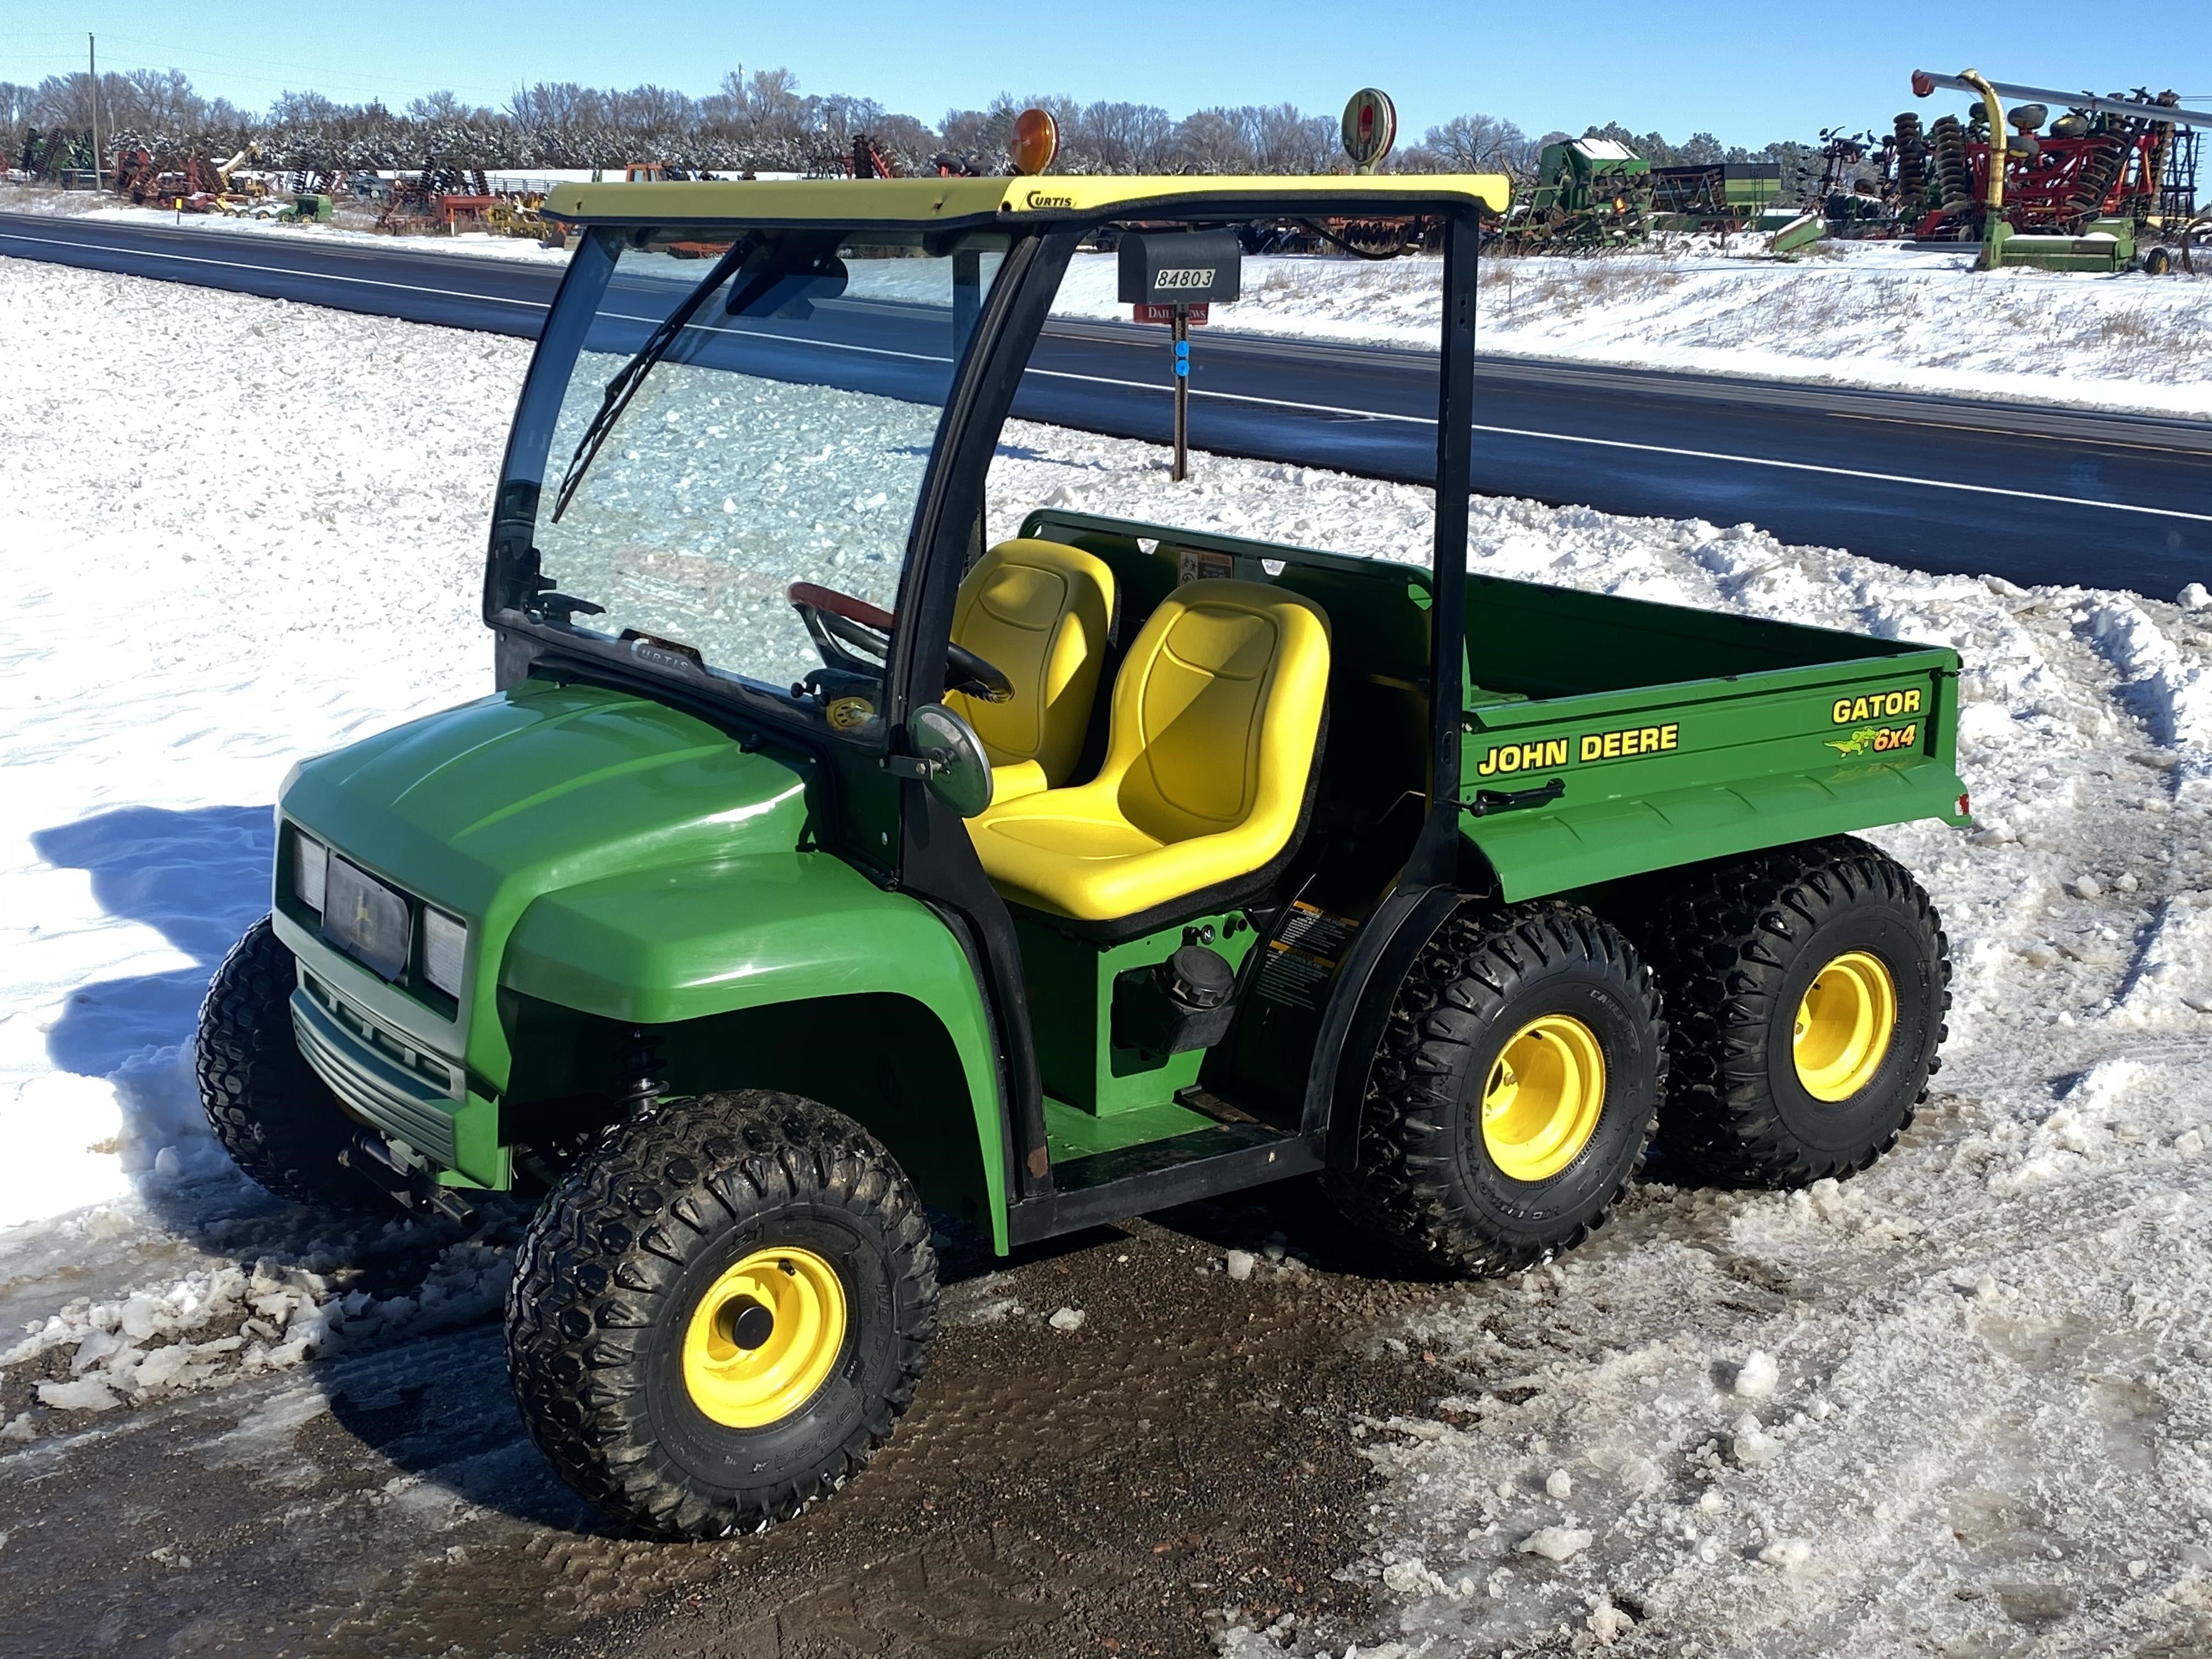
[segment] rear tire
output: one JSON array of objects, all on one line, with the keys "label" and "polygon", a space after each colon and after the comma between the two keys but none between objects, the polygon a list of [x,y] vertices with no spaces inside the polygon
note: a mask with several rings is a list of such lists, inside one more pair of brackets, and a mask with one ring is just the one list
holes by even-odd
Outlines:
[{"label": "rear tire", "polygon": [[862,1128],[830,1109],[792,1095],[747,1091],[665,1102],[612,1127],[564,1177],[525,1234],[507,1307],[507,1348],[514,1395],[532,1438],[568,1485],[624,1528],[664,1540],[701,1540],[757,1530],[793,1516],[860,1471],[911,1403],[935,1333],[938,1285],[930,1231],[915,1193],[888,1152]]},{"label": "rear tire", "polygon": [[[1534,1266],[1580,1243],[1601,1224],[1640,1166],[1665,1076],[1666,1029],[1654,980],[1623,936],[1585,908],[1557,901],[1541,901],[1501,908],[1470,908],[1448,921],[1417,957],[1395,994],[1364,1099],[1356,1170],[1336,1182],[1340,1200],[1354,1221],[1407,1251],[1461,1275],[1496,1275]],[[1564,1073],[1595,1080],[1578,1121],[1516,1126],[1515,1053],[1529,1058],[1518,1072],[1532,1092],[1548,1052]]]},{"label": "rear tire", "polygon": [[[1791,1188],[1863,1170],[1894,1144],[1927,1093],[1949,1005],[1948,942],[1929,898],[1907,870],[1872,845],[1845,836],[1674,872],[1644,886],[1628,927],[1654,963],[1673,1014],[1671,1082],[1652,1152],[1663,1174],[1732,1186]],[[1892,1007],[1880,1053],[1869,1049],[1857,1062],[1837,1042],[1820,1052],[1815,1031],[1797,1036],[1809,994],[1826,974],[1846,997],[1855,978],[1875,987],[1885,974]]]},{"label": "rear tire", "polygon": [[297,985],[296,960],[265,917],[253,925],[226,957],[210,986],[200,1012],[195,1066],[202,1101],[215,1134],[242,1171],[267,1191],[291,1201],[346,1213],[390,1209],[391,1200],[337,1161],[360,1130],[298,1050],[289,1001]]}]

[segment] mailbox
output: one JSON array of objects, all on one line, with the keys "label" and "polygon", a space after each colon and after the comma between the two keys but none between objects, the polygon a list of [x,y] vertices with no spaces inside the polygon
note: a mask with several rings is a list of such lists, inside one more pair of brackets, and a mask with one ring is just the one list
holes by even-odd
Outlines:
[{"label": "mailbox", "polygon": [[1240,295],[1242,246],[1234,232],[1124,233],[1119,241],[1119,299],[1122,303],[1186,305],[1234,302]]}]

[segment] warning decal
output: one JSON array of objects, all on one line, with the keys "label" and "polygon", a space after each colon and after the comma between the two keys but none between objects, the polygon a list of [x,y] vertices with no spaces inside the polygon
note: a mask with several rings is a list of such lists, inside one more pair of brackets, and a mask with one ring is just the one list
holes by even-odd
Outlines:
[{"label": "warning decal", "polygon": [[1359,926],[1354,920],[1322,910],[1304,901],[1296,901],[1287,914],[1277,937],[1267,942],[1267,955],[1255,981],[1255,992],[1268,1001],[1317,1010],[1325,997],[1329,980]]}]

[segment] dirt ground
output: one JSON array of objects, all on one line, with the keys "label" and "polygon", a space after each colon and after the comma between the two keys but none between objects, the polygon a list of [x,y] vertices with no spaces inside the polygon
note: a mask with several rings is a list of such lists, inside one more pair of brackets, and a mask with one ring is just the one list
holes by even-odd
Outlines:
[{"label": "dirt ground", "polygon": [[[915,1407],[867,1473],[832,1499],[768,1534],[716,1546],[655,1546],[613,1538],[544,1468],[515,1419],[492,1322],[122,1414],[0,1460],[0,1652],[274,1655],[592,1654],[662,1659],[769,1659],[769,1656],[1205,1655],[1225,1617],[1364,1626],[1365,1583],[1340,1578],[1366,1537],[1370,1476],[1351,1425],[1421,1407],[1444,1385],[1419,1354],[1376,1346],[1375,1334],[1439,1292],[1337,1255],[1326,1211],[1293,1190],[1098,1231],[1000,1270],[972,1248],[949,1252],[945,1326]],[[1223,1266],[1231,1247],[1259,1256],[1249,1279],[1233,1280]],[[1085,1316],[1073,1333],[1047,1322],[1062,1307]]]}]

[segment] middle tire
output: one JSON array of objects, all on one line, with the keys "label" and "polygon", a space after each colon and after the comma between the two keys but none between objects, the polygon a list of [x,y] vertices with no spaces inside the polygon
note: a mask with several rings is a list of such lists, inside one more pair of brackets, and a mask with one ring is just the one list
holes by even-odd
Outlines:
[{"label": "middle tire", "polygon": [[722,1537],[787,1519],[859,1471],[911,1402],[934,1335],[938,1286],[930,1231],[916,1194],[888,1152],[860,1127],[823,1105],[790,1095],[749,1091],[663,1102],[611,1127],[565,1176],[524,1236],[507,1304],[507,1352],[514,1393],[532,1438],[569,1486],[617,1522],[645,1534],[674,1540]]},{"label": "middle tire", "polygon": [[1500,908],[1470,908],[1449,920],[1419,954],[1395,993],[1363,1105],[1357,1167],[1338,1189],[1352,1218],[1404,1249],[1463,1274],[1501,1274],[1534,1265],[1581,1242],[1603,1218],[1640,1165],[1664,1082],[1667,1039],[1654,981],[1623,935],[1583,907],[1548,899]]}]

